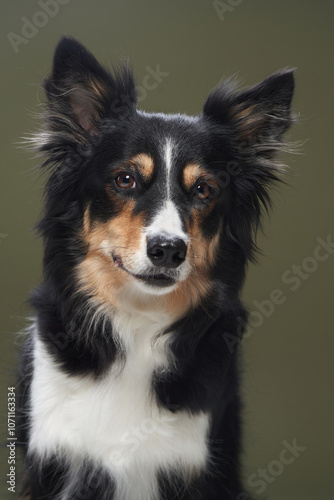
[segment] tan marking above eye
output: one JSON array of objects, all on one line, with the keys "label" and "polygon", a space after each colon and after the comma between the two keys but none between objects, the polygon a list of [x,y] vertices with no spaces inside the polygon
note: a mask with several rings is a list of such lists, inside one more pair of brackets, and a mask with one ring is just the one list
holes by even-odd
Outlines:
[{"label": "tan marking above eye", "polygon": [[189,233],[194,243],[190,245],[189,252],[189,258],[191,259],[193,270],[189,276],[185,281],[180,283],[177,289],[171,293],[166,298],[166,311],[177,316],[178,318],[183,316],[190,310],[195,308],[201,300],[209,294],[212,288],[213,283],[209,276],[210,270],[214,264],[218,253],[221,230],[222,226],[220,225],[216,234],[211,240],[205,240],[202,235],[198,225],[194,224]]},{"label": "tan marking above eye", "polygon": [[115,183],[122,190],[130,190],[137,187],[136,174],[138,172],[140,176],[147,182],[149,182],[153,175],[154,169],[154,162],[152,157],[146,154],[141,153],[121,163],[113,170],[112,177],[106,187],[106,191],[108,195],[114,198],[113,193],[112,184]]},{"label": "tan marking above eye", "polygon": [[183,183],[186,189],[189,190],[192,188],[198,178],[207,174],[205,170],[199,165],[195,163],[196,164],[187,164],[183,170]]},{"label": "tan marking above eye", "polygon": [[203,189],[208,190],[203,197],[199,193],[199,197],[195,191],[196,196],[201,199],[204,199],[208,197],[210,193],[210,186],[213,188],[218,188],[217,183],[210,173],[198,164],[189,164],[184,167],[183,173],[183,184],[185,188],[189,191],[193,188],[197,189],[196,183],[198,183],[198,186],[206,186],[208,187]]},{"label": "tan marking above eye", "polygon": [[148,181],[152,178],[154,170],[154,162],[152,157],[144,153],[140,153],[129,160],[129,164],[131,164],[135,166],[144,179],[146,181]]}]

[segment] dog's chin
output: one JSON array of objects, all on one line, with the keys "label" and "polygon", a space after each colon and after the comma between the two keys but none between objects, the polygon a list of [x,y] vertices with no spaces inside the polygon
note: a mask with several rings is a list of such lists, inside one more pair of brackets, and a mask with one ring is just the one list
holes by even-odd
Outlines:
[{"label": "dog's chin", "polygon": [[146,274],[142,274],[130,273],[132,277],[136,287],[140,291],[148,294],[157,295],[162,295],[167,294],[176,289],[178,284],[178,280],[164,273]]},{"label": "dog's chin", "polygon": [[157,279],[152,281],[151,279],[146,280],[141,278],[135,277],[134,282],[136,287],[140,292],[145,293],[149,295],[154,295],[156,296],[165,295],[175,290],[178,286],[178,282],[174,280],[169,280],[161,285],[161,280]]},{"label": "dog's chin", "polygon": [[178,284],[178,279],[174,276],[167,274],[167,272],[154,272],[138,273],[131,271],[124,266],[122,260],[118,257],[113,257],[114,265],[125,272],[132,277],[137,289],[148,294],[161,295],[167,294],[176,289]]}]

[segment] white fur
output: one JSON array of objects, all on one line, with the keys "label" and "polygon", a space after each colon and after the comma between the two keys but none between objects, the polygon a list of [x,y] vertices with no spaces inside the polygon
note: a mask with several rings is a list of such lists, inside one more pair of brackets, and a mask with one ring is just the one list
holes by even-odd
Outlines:
[{"label": "white fur", "polygon": [[[146,238],[162,235],[170,238],[171,239],[182,239],[187,245],[189,241],[189,236],[183,231],[180,217],[177,208],[173,202],[167,199],[162,209],[157,214],[150,225],[145,230]],[[188,258],[178,267],[178,276],[177,281],[180,282],[184,281],[189,276],[191,269],[191,265]],[[162,288],[150,287],[154,290],[159,290],[160,294],[168,293],[175,287]],[[146,289],[147,285],[145,285]]]},{"label": "white fur", "polygon": [[[31,436],[29,450],[45,457],[57,453],[61,456],[70,457],[73,464],[68,473],[74,477],[78,461],[84,457],[89,457],[109,471],[116,481],[115,500],[155,500],[158,493],[156,475],[158,468],[168,472],[172,467],[187,477],[194,470],[204,468],[207,461],[207,436],[209,424],[209,415],[204,413],[192,416],[185,411],[174,413],[159,407],[151,390],[152,371],[166,369],[172,361],[167,347],[170,339],[167,335],[157,336],[170,322],[170,318],[159,313],[142,313],[121,311],[114,318],[114,324],[126,353],[125,365],[116,362],[102,379],[96,380],[90,376],[67,375],[55,364],[35,331],[34,370],[31,389],[32,413]],[[65,492],[60,500],[70,500]]]},{"label": "white fur", "polygon": [[161,209],[151,223],[146,229],[146,234],[151,237],[157,235],[164,235],[170,237],[171,239],[175,239],[179,238],[184,240],[186,244],[189,239],[188,235],[183,231],[180,217],[178,209],[172,201],[167,199]]},{"label": "white fur", "polygon": [[167,195],[167,199],[170,199],[170,175],[172,167],[173,155],[173,148],[174,146],[172,142],[171,138],[167,138],[166,143],[164,147],[164,155],[166,171],[166,175]]}]

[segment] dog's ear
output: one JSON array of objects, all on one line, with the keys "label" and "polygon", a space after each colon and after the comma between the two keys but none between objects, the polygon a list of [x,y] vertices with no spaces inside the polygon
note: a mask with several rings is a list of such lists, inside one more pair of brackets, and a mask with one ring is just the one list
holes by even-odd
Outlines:
[{"label": "dog's ear", "polygon": [[101,66],[92,54],[79,42],[69,37],[65,37],[60,40],[55,52],[52,73],[45,82],[44,86],[48,100],[46,118],[51,131],[76,135],[84,133],[94,135],[99,134],[99,127],[104,118],[120,117],[134,110],[136,103],[136,91],[134,81],[131,73],[127,66],[121,66],[114,76]]},{"label": "dog's ear", "polygon": [[275,73],[256,86],[238,93],[231,83],[221,83],[211,92],[204,105],[203,116],[223,125],[228,125],[232,128],[238,149],[241,152],[256,154],[269,158],[273,155],[278,146],[283,134],[291,124],[291,116],[290,109],[294,87],[293,70],[286,70]]},{"label": "dog's ear", "polygon": [[231,178],[231,187],[233,194],[231,205],[225,214],[225,229],[233,240],[238,243],[247,259],[253,259],[256,246],[254,242],[256,231],[261,221],[262,208],[267,209],[270,204],[270,195],[269,188],[272,183],[279,180],[278,175],[284,167],[275,157],[275,153],[286,149],[283,140],[283,134],[290,126],[292,119],[290,108],[294,87],[293,71],[282,71],[274,74],[259,84],[247,90],[237,92],[231,83],[220,84],[210,94],[204,106],[203,118],[216,125],[217,133],[222,135],[226,148],[226,138],[229,142],[228,147],[233,160],[237,167]]}]

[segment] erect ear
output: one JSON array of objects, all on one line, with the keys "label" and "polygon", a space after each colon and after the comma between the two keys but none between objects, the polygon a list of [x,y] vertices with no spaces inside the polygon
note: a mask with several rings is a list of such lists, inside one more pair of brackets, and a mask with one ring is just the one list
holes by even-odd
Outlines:
[{"label": "erect ear", "polygon": [[230,141],[234,159],[240,167],[231,178],[231,186],[233,190],[233,195],[230,208],[225,215],[225,229],[240,247],[247,259],[252,259],[256,248],[254,237],[261,220],[262,209],[270,206],[269,186],[278,179],[277,174],[281,169],[281,164],[276,162],[275,153],[282,148],[283,134],[291,124],[291,113],[290,109],[294,86],[293,71],[282,71],[274,74],[259,84],[247,90],[237,92],[231,84],[221,83],[210,94],[204,106],[203,118],[218,125],[226,131]]},{"label": "erect ear", "polygon": [[275,151],[283,133],[287,130],[291,122],[291,115],[290,110],[294,87],[293,70],[286,70],[275,73],[256,86],[238,93],[230,84],[221,83],[211,92],[204,106],[203,112],[204,116],[219,123],[231,126],[235,133],[236,139],[239,143],[239,150],[251,148],[260,155],[270,157]]},{"label": "erect ear", "polygon": [[107,117],[116,117],[132,111],[136,104],[136,90],[131,72],[125,65],[113,76],[100,65],[93,55],[81,44],[72,38],[65,37],[60,40],[55,52],[52,73],[44,85],[48,101],[46,118],[51,131],[79,135],[85,133],[96,135],[102,120]]}]

